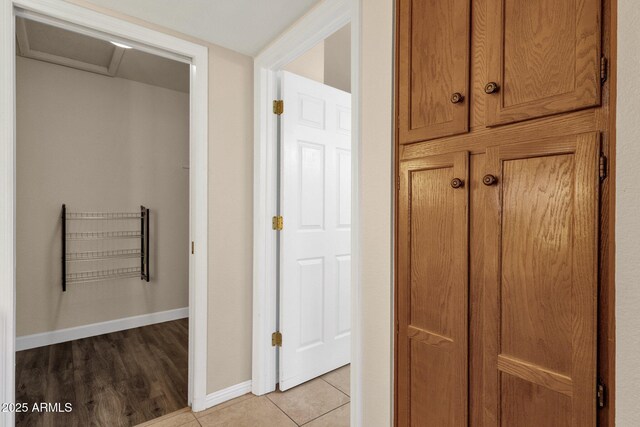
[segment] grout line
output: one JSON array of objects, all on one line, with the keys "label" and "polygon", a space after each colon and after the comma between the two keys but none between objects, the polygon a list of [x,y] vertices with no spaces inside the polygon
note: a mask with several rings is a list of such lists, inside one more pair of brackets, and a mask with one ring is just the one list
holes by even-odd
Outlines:
[{"label": "grout line", "polygon": [[350,402],[347,402],[335,408],[316,417],[308,421],[304,424],[302,425],[306,425],[332,412],[336,411],[346,405],[350,404]]},{"label": "grout line", "polygon": [[334,388],[344,395],[350,399],[350,395],[347,394],[331,383],[325,379],[321,377],[319,378],[321,379]]},{"label": "grout line", "polygon": [[[225,409],[239,404],[252,399],[259,397],[259,396],[254,395],[250,392],[238,397],[231,400],[236,400],[247,395],[248,393],[252,395],[249,397],[233,403],[223,402],[210,408],[204,410],[197,413],[192,411],[196,419],[201,420],[199,419],[207,417],[210,415],[214,414],[214,413]],[[210,410],[210,413],[206,415],[197,415],[197,414],[206,412]],[[226,406],[219,408],[218,407],[222,405]],[[216,411],[212,409],[217,408]]]},{"label": "grout line", "polygon": [[279,410],[292,421],[295,425],[299,427],[301,425],[294,420],[281,408],[273,401],[269,398],[269,394],[266,395],[266,396],[269,401]]}]

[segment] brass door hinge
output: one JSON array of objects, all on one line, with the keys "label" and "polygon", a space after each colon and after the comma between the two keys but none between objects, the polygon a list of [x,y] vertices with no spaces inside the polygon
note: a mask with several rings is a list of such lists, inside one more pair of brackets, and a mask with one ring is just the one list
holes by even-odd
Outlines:
[{"label": "brass door hinge", "polygon": [[273,113],[277,115],[279,115],[283,114],[284,108],[284,104],[283,100],[274,100],[273,103]]},{"label": "brass door hinge", "polygon": [[272,346],[276,347],[281,347],[282,345],[282,335],[279,331],[275,331],[277,332],[272,333]]},{"label": "brass door hinge", "polygon": [[600,73],[601,85],[602,85],[607,81],[608,75],[608,61],[606,57],[602,55],[600,63]]},{"label": "brass door hinge", "polygon": [[275,230],[279,231],[283,229],[283,217],[281,216],[274,216],[272,219],[272,226],[273,230]]},{"label": "brass door hinge", "polygon": [[195,244],[193,240],[191,243],[191,253],[194,254],[195,254]]},{"label": "brass door hinge", "polygon": [[607,159],[605,155],[601,153],[599,160],[599,174],[600,180],[604,180],[607,176]]},{"label": "brass door hinge", "polygon": [[596,395],[597,407],[600,408],[604,408],[606,404],[606,390],[604,385],[600,382],[598,382],[597,386]]}]

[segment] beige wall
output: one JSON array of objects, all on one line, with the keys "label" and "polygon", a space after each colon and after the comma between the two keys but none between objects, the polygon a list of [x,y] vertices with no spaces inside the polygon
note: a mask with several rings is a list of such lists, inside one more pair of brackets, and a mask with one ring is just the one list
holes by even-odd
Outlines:
[{"label": "beige wall", "polygon": [[351,92],[351,24],[347,24],[330,36],[325,40],[324,59],[324,83],[328,85],[346,92]]},{"label": "beige wall", "polygon": [[[118,78],[113,78],[34,60],[17,57],[17,337],[188,306],[188,202],[188,170],[182,168],[189,165],[189,98],[187,94]],[[136,212],[141,204],[151,209],[151,282],[147,284],[138,278],[68,285],[66,294],[61,291],[61,230],[60,211],[62,203],[66,203],[69,211],[97,211]],[[68,221],[68,232],[128,230],[139,228],[139,221],[120,221],[116,224],[99,221]],[[114,242],[70,242],[67,252],[138,248],[140,242],[133,240]],[[139,259],[74,263],[68,265],[69,272],[139,266]]]},{"label": "beige wall", "polygon": [[360,231],[361,235],[360,250],[361,254],[360,267],[362,290],[362,391],[362,426],[391,426],[392,367],[392,255],[392,165],[393,141],[392,137],[393,97],[393,0],[361,0],[360,102],[361,126],[360,155]]},{"label": "beige wall", "polygon": [[640,157],[640,128],[637,123],[640,112],[640,79],[637,74],[640,63],[640,33],[637,28],[640,21],[640,9],[636,0],[618,0],[618,44],[617,85],[619,89],[617,95],[616,178],[616,228],[615,232],[616,246],[615,250],[616,262],[615,278],[616,294],[616,385],[615,390],[616,424],[620,426],[640,426],[640,365],[637,358],[640,353],[640,288],[638,281],[640,261],[640,218],[637,214],[640,210],[640,171],[637,164]]},{"label": "beige wall", "polygon": [[209,199],[209,329],[208,392],[216,391],[251,379],[252,318],[253,178],[253,60],[247,56],[217,47],[209,47],[210,92]]},{"label": "beige wall", "polygon": [[73,3],[126,21],[209,47],[209,57],[209,251],[208,364],[207,383],[207,393],[213,393],[222,389],[251,379],[252,299],[252,238],[253,110],[253,58],[139,19],[96,6],[83,0],[66,0]]},{"label": "beige wall", "polygon": [[347,92],[351,93],[351,24],[346,25],[285,66],[284,70],[291,72],[296,74]]},{"label": "beige wall", "polygon": [[321,83],[324,83],[325,75],[325,42],[322,41],[288,64],[283,69],[285,70]]}]

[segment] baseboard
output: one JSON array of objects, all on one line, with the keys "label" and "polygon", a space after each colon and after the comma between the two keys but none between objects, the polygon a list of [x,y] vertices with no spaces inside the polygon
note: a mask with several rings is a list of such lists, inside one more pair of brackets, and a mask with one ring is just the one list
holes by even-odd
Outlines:
[{"label": "baseboard", "polygon": [[189,317],[189,307],[118,319],[111,321],[96,323],[82,326],[42,333],[18,337],[16,339],[16,351],[20,351],[54,344],[95,336],[130,329]]},{"label": "baseboard", "polygon": [[251,379],[242,383],[237,384],[216,392],[207,395],[205,399],[204,405],[204,409],[207,409],[251,392],[252,386]]}]

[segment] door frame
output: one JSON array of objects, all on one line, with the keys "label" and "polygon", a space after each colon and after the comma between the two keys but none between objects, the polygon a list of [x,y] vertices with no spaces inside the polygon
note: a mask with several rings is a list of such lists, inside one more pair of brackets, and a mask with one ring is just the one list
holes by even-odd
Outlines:
[{"label": "door frame", "polygon": [[[189,356],[188,401],[194,411],[205,410],[207,366],[207,342],[208,210],[208,49],[203,46],[59,0],[1,0],[0,5],[0,402],[15,402],[16,264],[16,175],[15,32],[15,13],[108,40],[119,40],[151,53],[191,64],[190,93],[190,238],[198,249],[189,261]],[[15,421],[13,412],[0,413],[0,426],[13,426]]]},{"label": "door frame", "polygon": [[323,0],[256,56],[254,60],[254,200],[253,293],[252,390],[255,395],[262,395],[275,390],[277,381],[276,372],[276,351],[271,342],[271,335],[276,329],[277,277],[277,234],[272,229],[271,221],[278,208],[278,161],[277,116],[272,113],[272,101],[277,98],[278,81],[277,73],[287,64],[351,21],[352,150],[352,229],[351,234],[352,256],[352,281],[351,314],[352,318],[351,409],[351,425],[359,426],[361,418],[361,326],[359,256],[359,184],[358,161],[360,157],[359,124],[359,91],[360,33],[359,22],[360,0]]}]

